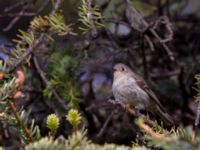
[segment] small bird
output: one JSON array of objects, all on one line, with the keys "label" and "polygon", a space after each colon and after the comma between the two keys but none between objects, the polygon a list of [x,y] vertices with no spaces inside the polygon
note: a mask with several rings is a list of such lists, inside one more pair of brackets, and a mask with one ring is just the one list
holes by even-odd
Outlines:
[{"label": "small bird", "polygon": [[143,79],[143,78],[136,74],[127,66],[121,63],[114,65],[114,77],[112,87],[113,94],[116,100],[120,101],[121,102],[126,105],[127,104],[133,107],[137,110],[144,110],[144,109],[150,112],[157,114],[168,124],[172,125],[173,121],[164,108],[161,104],[156,96]]}]

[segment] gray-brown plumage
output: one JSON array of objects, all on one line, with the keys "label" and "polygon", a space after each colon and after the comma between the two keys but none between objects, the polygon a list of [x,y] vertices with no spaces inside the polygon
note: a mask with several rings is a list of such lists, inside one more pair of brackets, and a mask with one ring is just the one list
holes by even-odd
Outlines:
[{"label": "gray-brown plumage", "polygon": [[143,79],[132,71],[129,67],[121,63],[114,66],[114,78],[113,82],[112,89],[115,99],[125,104],[128,104],[139,110],[144,109],[153,113],[155,113],[159,115],[165,122],[169,124],[173,124],[173,121],[164,108],[161,104],[156,96]]}]

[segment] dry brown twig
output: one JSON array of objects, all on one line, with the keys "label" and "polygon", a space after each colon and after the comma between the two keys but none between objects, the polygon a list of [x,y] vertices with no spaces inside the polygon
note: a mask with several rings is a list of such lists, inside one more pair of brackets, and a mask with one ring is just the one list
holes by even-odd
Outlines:
[{"label": "dry brown twig", "polygon": [[107,101],[115,105],[119,105],[124,109],[130,114],[135,117],[141,117],[149,124],[153,126],[154,122],[152,121],[147,117],[137,112],[137,113],[130,107],[123,103],[118,100],[111,100]]},{"label": "dry brown twig", "polygon": [[148,126],[148,125],[141,121],[142,122],[138,123],[138,126],[150,135],[155,139],[159,141],[163,141],[170,142],[173,140],[171,137],[165,135],[159,134],[161,133],[156,133],[156,132],[152,130],[152,128]]},{"label": "dry brown twig", "polygon": [[26,59],[33,51],[35,49],[41,44],[42,44],[44,39],[45,39],[45,34],[41,34],[39,37],[39,38],[36,39],[31,46],[32,47],[30,47],[26,50],[18,61],[14,64],[10,70],[10,72],[11,72],[15,71],[23,62],[25,58]]},{"label": "dry brown twig", "polygon": [[[8,9],[5,9],[4,11],[4,14],[0,14],[0,17],[7,17],[5,16],[11,17],[22,16],[20,17],[25,16],[30,16],[28,17],[39,15],[47,6],[51,0],[45,0],[38,10],[35,12],[24,12],[23,14],[19,13],[15,14],[17,13],[8,13],[8,11],[5,11],[6,10],[7,10],[11,11],[12,9],[11,10],[9,6]],[[18,7],[17,5],[16,7]]]},{"label": "dry brown twig", "polygon": [[46,87],[50,89],[52,93],[59,103],[61,107],[62,106],[66,112],[67,109],[68,111],[68,109],[65,103],[64,102],[64,101],[58,94],[51,86],[48,80],[45,75],[45,74],[41,68],[40,67],[36,57],[34,56],[33,58],[34,64],[37,70],[37,71],[41,78],[44,83],[45,83]]},{"label": "dry brown twig", "polygon": [[22,126],[22,128],[25,134],[29,140],[30,142],[34,142],[34,139],[30,131],[27,127],[25,123],[21,121],[21,119],[18,112],[17,111],[16,107],[14,103],[15,102],[13,102],[10,100],[8,100],[7,104],[9,108],[10,108],[16,119],[18,124],[21,126]]},{"label": "dry brown twig", "polygon": [[115,112],[115,110],[113,110],[107,118],[102,127],[97,135],[97,137],[101,137],[103,134],[107,126]]},{"label": "dry brown twig", "polygon": [[195,126],[198,126],[199,125],[200,115],[200,100],[198,96],[197,98],[198,104],[196,113]]},{"label": "dry brown twig", "polygon": [[30,5],[29,3],[25,5],[15,18],[11,19],[13,20],[2,30],[5,32],[10,30],[21,17],[24,13],[26,10],[26,8],[27,10]]},{"label": "dry brown twig", "polygon": [[5,13],[7,13],[12,10],[20,6],[22,6],[28,1],[26,0],[21,0],[23,1],[19,1],[19,2],[15,4],[5,8],[3,11]]},{"label": "dry brown twig", "polygon": [[[149,41],[151,41],[147,34],[144,33],[146,33],[146,31],[150,31],[150,32],[158,41],[163,47],[167,53],[169,57],[173,62],[175,60],[174,55],[171,50],[170,50],[166,44],[166,42],[167,42],[172,39],[173,33],[171,29],[169,21],[167,21],[166,17],[161,17],[160,21],[157,21],[161,23],[161,22],[166,24],[166,27],[169,33],[168,37],[166,39],[162,39],[155,30],[155,29],[150,26],[146,21],[142,15],[136,10],[130,1],[131,0],[126,0],[126,14],[127,18],[129,21],[132,27],[133,28],[138,31],[146,35],[144,36],[147,41],[149,44],[151,49],[154,50],[152,42]],[[163,19],[164,18],[166,19]]]}]

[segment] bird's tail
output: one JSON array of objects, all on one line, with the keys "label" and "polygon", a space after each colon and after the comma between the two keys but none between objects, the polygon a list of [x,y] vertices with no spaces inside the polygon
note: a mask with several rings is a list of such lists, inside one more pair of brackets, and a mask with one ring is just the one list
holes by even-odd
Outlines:
[{"label": "bird's tail", "polygon": [[175,124],[174,123],[174,122],[170,116],[166,111],[160,110],[162,109],[158,106],[156,106],[156,112],[166,124],[171,125]]}]

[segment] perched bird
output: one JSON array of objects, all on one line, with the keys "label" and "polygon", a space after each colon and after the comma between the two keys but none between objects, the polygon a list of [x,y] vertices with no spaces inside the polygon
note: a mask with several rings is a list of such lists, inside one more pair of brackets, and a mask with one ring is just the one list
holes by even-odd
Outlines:
[{"label": "perched bird", "polygon": [[150,112],[157,114],[168,124],[173,124],[173,121],[164,108],[161,104],[156,96],[143,79],[132,71],[129,67],[123,64],[119,63],[114,66],[114,78],[112,86],[113,96],[114,94],[115,99],[123,103],[123,104],[127,104],[133,107],[138,110],[144,110],[144,109]]}]

